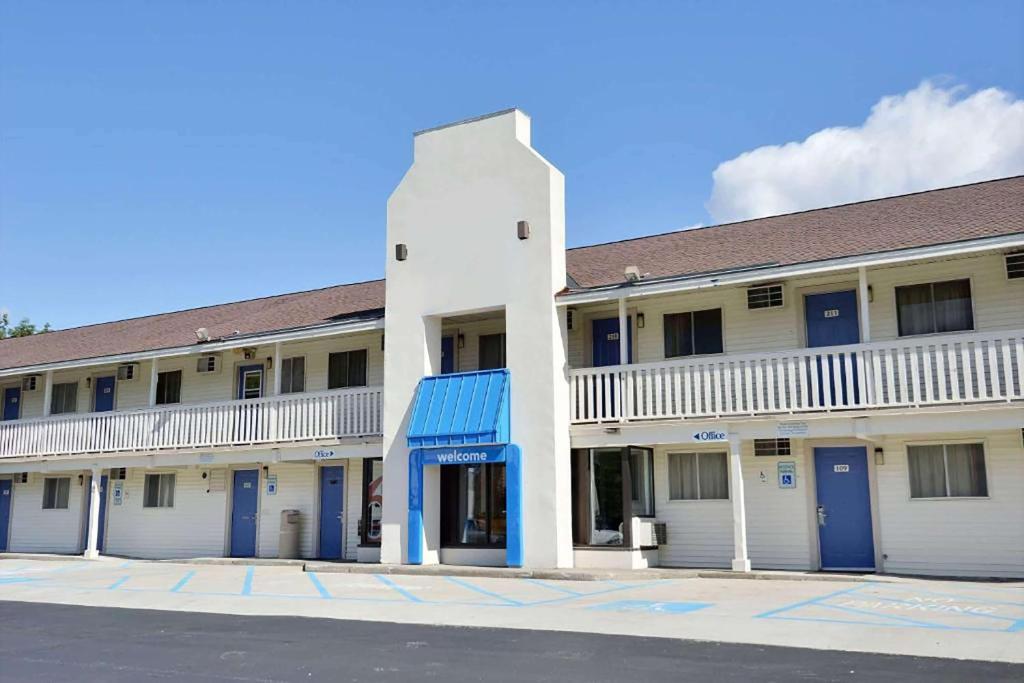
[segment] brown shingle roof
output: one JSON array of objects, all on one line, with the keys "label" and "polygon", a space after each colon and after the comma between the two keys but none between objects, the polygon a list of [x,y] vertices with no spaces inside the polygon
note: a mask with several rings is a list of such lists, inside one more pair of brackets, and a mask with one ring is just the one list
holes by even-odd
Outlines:
[{"label": "brown shingle roof", "polygon": [[787,265],[1024,232],[1024,176],[784,215],[572,249],[567,254],[568,273],[583,288],[624,283],[624,267],[634,265],[652,278],[695,274],[763,265]]},{"label": "brown shingle roof", "polygon": [[[572,249],[567,252],[567,271],[582,288],[623,283],[623,268],[633,264],[652,277],[676,276],[770,264],[786,265],[1024,232],[1024,176],[736,223]],[[23,338],[0,340],[0,369],[177,347],[196,343],[193,330],[205,326],[213,339],[235,334],[256,334],[308,326],[383,309],[385,298],[384,280],[377,280],[69,329]]]}]

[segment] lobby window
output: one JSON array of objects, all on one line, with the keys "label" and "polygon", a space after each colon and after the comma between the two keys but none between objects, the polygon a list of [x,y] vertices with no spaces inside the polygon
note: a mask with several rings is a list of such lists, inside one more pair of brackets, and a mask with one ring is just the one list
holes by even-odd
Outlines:
[{"label": "lobby window", "polygon": [[506,547],[506,487],[504,462],[473,465],[446,465],[441,468],[441,500],[442,546]]},{"label": "lobby window", "polygon": [[503,333],[495,334],[481,335],[479,338],[479,352],[478,369],[481,370],[506,368],[506,335]]},{"label": "lobby window", "polygon": [[70,481],[70,477],[62,477],[58,478],[48,478],[44,480],[44,485],[42,509],[68,509],[69,505]]},{"label": "lobby window", "polygon": [[351,387],[366,386],[367,378],[367,350],[359,350],[333,353],[329,354],[328,383],[328,389]]},{"label": "lobby window", "polygon": [[156,473],[145,475],[143,508],[166,508],[173,507],[175,483],[175,473]]},{"label": "lobby window", "polygon": [[73,413],[77,411],[77,396],[78,382],[70,382],[68,383],[55,383],[52,388],[51,409],[51,414],[58,414]]},{"label": "lobby window", "polygon": [[631,546],[630,531],[633,517],[650,517],[654,515],[654,492],[653,453],[651,449],[635,447],[618,447],[575,451],[572,463],[573,514],[574,542],[585,545],[604,546]]},{"label": "lobby window", "polygon": [[909,469],[911,498],[988,497],[987,478],[983,445],[979,443],[971,444],[949,444],[908,446]]},{"label": "lobby window", "polygon": [[368,458],[363,460],[363,501],[362,522],[360,532],[362,545],[379,545],[381,540],[383,462],[381,458]]},{"label": "lobby window", "polygon": [[158,376],[156,394],[156,404],[160,405],[180,403],[181,399],[182,370],[176,370],[174,371],[159,372]]},{"label": "lobby window", "polygon": [[709,309],[700,311],[668,314],[663,316],[665,358],[695,355],[723,353],[722,314],[721,309]]},{"label": "lobby window", "polygon": [[729,498],[727,454],[723,452],[710,452],[706,453],[669,453],[669,500],[724,500]]},{"label": "lobby window", "polygon": [[281,384],[280,393],[284,394],[297,393],[305,391],[305,357],[297,356],[282,359],[281,372]]},{"label": "lobby window", "polygon": [[971,288],[969,279],[929,283],[895,288],[896,296],[899,335],[904,336],[970,330],[974,329]]}]

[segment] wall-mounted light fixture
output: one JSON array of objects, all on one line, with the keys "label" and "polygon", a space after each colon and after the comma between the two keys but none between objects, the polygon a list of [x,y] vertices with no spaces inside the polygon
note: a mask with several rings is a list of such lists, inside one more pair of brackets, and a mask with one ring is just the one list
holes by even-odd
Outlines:
[{"label": "wall-mounted light fixture", "polygon": [[78,482],[79,486],[83,486],[84,484],[84,475],[80,474],[78,476]]},{"label": "wall-mounted light fixture", "polygon": [[408,254],[408,250],[407,245],[403,243],[400,243],[395,245],[395,256],[397,261],[406,261]]},{"label": "wall-mounted light fixture", "polygon": [[637,312],[637,327],[641,329],[645,327],[645,316],[643,312]]},{"label": "wall-mounted light fixture", "polygon": [[875,465],[880,466],[884,465],[884,451],[882,447],[874,447],[874,453]]},{"label": "wall-mounted light fixture", "polygon": [[517,222],[517,235],[519,240],[525,240],[529,238],[531,229],[530,225],[527,221],[523,220]]},{"label": "wall-mounted light fixture", "polygon": [[873,289],[872,285],[868,285],[867,290],[868,295],[868,299],[869,303],[874,301],[874,296]]},{"label": "wall-mounted light fixture", "polygon": [[460,331],[457,335],[457,348],[461,349],[465,348],[465,334]]}]

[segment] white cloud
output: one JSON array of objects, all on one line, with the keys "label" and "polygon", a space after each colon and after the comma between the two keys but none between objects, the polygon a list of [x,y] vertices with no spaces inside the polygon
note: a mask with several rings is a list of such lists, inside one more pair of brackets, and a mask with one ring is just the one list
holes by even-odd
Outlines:
[{"label": "white cloud", "polygon": [[861,126],[826,128],[799,142],[757,148],[719,165],[713,173],[714,186],[707,207],[716,222],[727,222],[973,182],[1024,173],[1024,101],[997,87],[966,94],[964,87],[944,88],[926,80],[916,88],[902,95],[882,97]]}]

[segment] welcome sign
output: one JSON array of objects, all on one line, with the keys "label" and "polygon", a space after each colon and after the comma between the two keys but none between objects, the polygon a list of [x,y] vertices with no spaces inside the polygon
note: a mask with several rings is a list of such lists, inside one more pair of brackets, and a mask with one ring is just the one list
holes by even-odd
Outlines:
[{"label": "welcome sign", "polygon": [[422,465],[447,465],[478,464],[500,462],[505,462],[506,445],[492,445],[484,446],[473,445],[469,446],[451,447],[422,449]]}]

